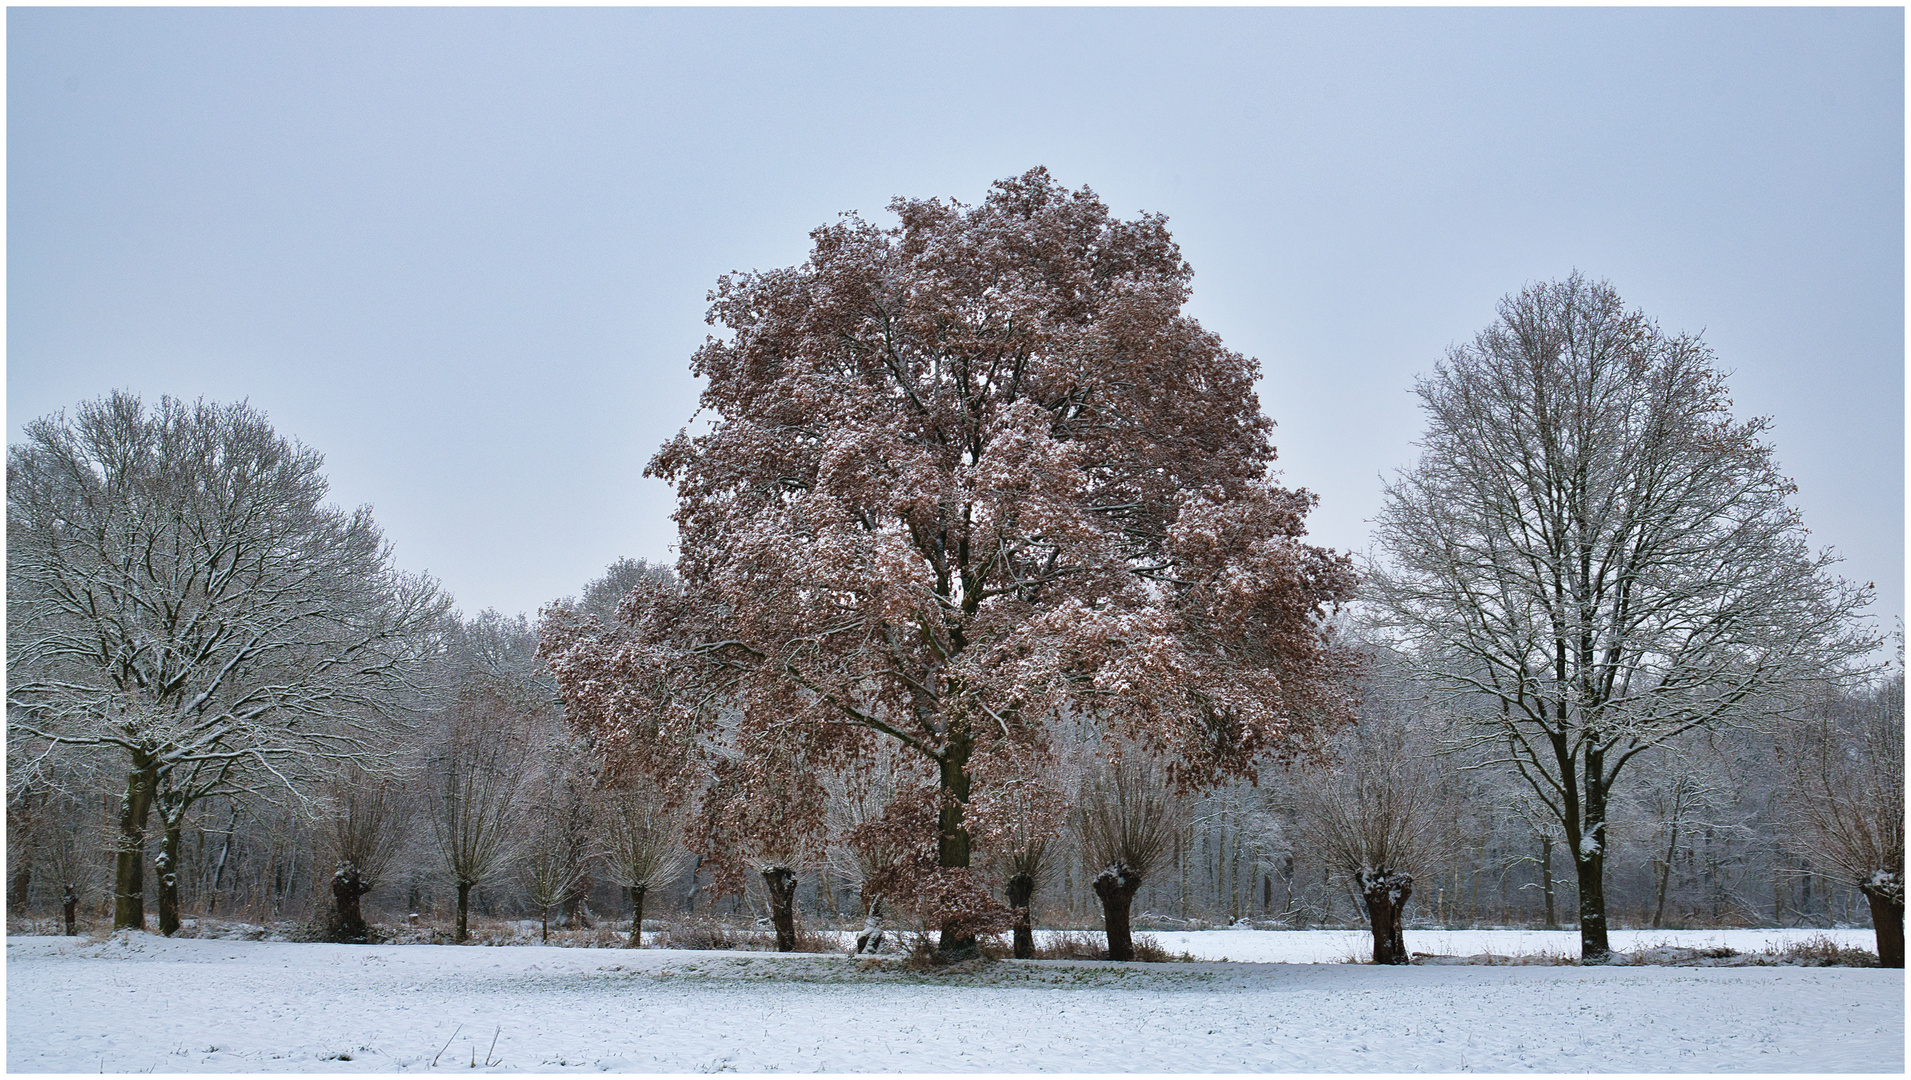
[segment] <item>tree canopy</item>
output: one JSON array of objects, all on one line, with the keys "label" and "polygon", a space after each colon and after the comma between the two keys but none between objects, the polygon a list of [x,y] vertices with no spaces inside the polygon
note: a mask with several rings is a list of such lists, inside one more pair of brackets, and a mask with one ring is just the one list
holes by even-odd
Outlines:
[{"label": "tree canopy", "polygon": [[1121,221],[1089,190],[1068,191],[1039,169],[995,184],[982,205],[897,198],[891,227],[849,216],[813,231],[810,259],[796,267],[722,277],[708,316],[721,330],[693,358],[710,422],[665,444],[647,470],[677,487],[681,585],[640,581],[610,627],[575,609],[546,615],[544,645],[572,714],[601,741],[668,768],[696,750],[720,762],[738,806],[776,790],[785,834],[819,832],[822,800],[789,792],[831,768],[852,769],[883,740],[915,750],[921,783],[939,790],[939,820],[924,825],[940,869],[967,867],[972,836],[992,831],[990,789],[1048,753],[1062,729],[1131,741],[1164,760],[1171,779],[1190,786],[1250,775],[1258,761],[1303,752],[1347,715],[1346,654],[1334,644],[1326,619],[1355,583],[1348,559],[1302,541],[1311,495],[1274,482],[1271,426],[1253,390],[1257,367],[1182,312],[1192,273],[1158,214]]}]

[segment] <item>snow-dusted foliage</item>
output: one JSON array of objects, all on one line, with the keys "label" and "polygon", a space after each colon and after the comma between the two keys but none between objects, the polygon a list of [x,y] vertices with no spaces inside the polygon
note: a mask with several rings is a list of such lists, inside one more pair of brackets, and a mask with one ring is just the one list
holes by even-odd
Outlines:
[{"label": "snow-dusted foliage", "polygon": [[1063,724],[1140,743],[1182,785],[1249,775],[1259,759],[1297,754],[1346,716],[1342,652],[1329,637],[1323,617],[1353,589],[1348,560],[1302,541],[1311,495],[1272,482],[1270,428],[1252,389],[1257,368],[1182,313],[1191,274],[1159,215],[1119,221],[1089,190],[1066,191],[1040,169],[996,184],[982,205],[898,198],[893,228],[854,217],[817,230],[803,266],[721,278],[708,317],[721,330],[694,357],[711,423],[668,442],[648,468],[678,488],[682,583],[638,580],[611,626],[575,608],[546,613],[543,645],[573,718],[596,739],[667,777],[706,768],[717,775],[707,834],[813,845],[824,827],[822,776],[857,770],[884,741],[910,750],[898,801],[913,807],[915,890],[979,906],[987,891],[967,880],[972,842],[990,843],[1012,823],[991,818],[989,790],[1030,775]]},{"label": "snow-dusted foliage", "polygon": [[262,415],[243,404],[222,406],[163,398],[152,410],[131,394],[116,394],[31,423],[8,457],[8,723],[13,785],[37,782],[78,754],[109,755],[125,780],[119,822],[115,925],[143,926],[145,829],[154,809],[163,817],[160,912],[163,930],[177,926],[174,868],[184,815],[198,800],[217,795],[256,799],[299,792],[346,761],[371,769],[398,750],[396,708],[422,668],[448,604],[433,582],[394,571],[386,544],[366,508],[350,512],[326,505],[320,454],[276,435]]},{"label": "snow-dusted foliage", "polygon": [[1603,881],[1609,798],[1623,766],[1686,731],[1771,714],[1785,691],[1860,663],[1877,640],[1853,622],[1870,594],[1831,576],[1832,555],[1812,552],[1764,434],[1768,421],[1734,419],[1724,375],[1698,337],[1665,334],[1639,311],[1627,311],[1611,286],[1574,277],[1532,286],[1502,301],[1498,320],[1448,356],[1418,388],[1428,420],[1421,461],[1389,485],[1375,535],[1390,561],[1369,578],[1380,620],[1429,677],[1474,700],[1511,765],[1559,821],[1578,873],[1583,948],[1589,959],[1607,952]]}]

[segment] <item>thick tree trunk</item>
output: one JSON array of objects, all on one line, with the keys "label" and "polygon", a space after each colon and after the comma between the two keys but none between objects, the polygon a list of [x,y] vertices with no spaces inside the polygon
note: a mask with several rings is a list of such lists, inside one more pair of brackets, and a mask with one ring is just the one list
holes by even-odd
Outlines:
[{"label": "thick tree trunk", "polygon": [[1130,922],[1132,899],[1142,883],[1142,878],[1125,865],[1115,864],[1105,869],[1094,879],[1093,887],[1102,904],[1109,959],[1113,961],[1129,961],[1134,959]]},{"label": "thick tree trunk", "polygon": [[1600,778],[1603,764],[1601,754],[1589,751],[1586,756],[1583,831],[1576,850],[1572,853],[1577,877],[1582,963],[1605,964],[1610,956],[1607,911],[1603,887],[1603,871],[1607,818],[1606,794]]},{"label": "thick tree trunk", "polygon": [[878,896],[870,898],[867,904],[865,926],[856,939],[855,950],[857,954],[875,954],[880,951],[885,936],[882,914],[882,899]]},{"label": "thick tree trunk", "polygon": [[770,866],[762,869],[761,873],[769,893],[772,921],[775,928],[777,952],[794,952],[796,945],[796,932],[794,914],[794,899],[798,877],[793,869],[780,866]]},{"label": "thick tree trunk", "polygon": [[182,832],[180,816],[169,813],[166,818],[159,855],[156,860],[156,883],[158,887],[158,907],[160,930],[163,935],[171,937],[180,929],[179,865],[182,848]]},{"label": "thick tree trunk", "polygon": [[1904,897],[1901,885],[1896,890],[1865,885],[1861,888],[1868,901],[1874,926],[1880,967],[1903,969],[1905,965],[1904,923]]},{"label": "thick tree trunk", "polygon": [[126,792],[119,811],[117,844],[115,852],[114,929],[144,929],[144,854],[145,828],[152,802],[156,778],[154,766],[139,761],[128,774]]},{"label": "thick tree trunk", "polygon": [[550,909],[541,907],[541,944],[548,944],[549,917]]},{"label": "thick tree trunk", "polygon": [[647,886],[642,884],[627,886],[631,912],[631,924],[627,947],[634,948],[642,947],[641,928]]},{"label": "thick tree trunk", "polygon": [[1018,959],[1030,959],[1034,957],[1034,947],[1030,907],[1034,885],[1034,878],[1026,872],[1018,872],[1009,879],[1008,890],[1009,905],[1013,911],[1013,956]]},{"label": "thick tree trunk", "polygon": [[468,935],[468,921],[469,897],[472,887],[470,883],[458,882],[457,890],[456,943],[463,943],[467,941]]},{"label": "thick tree trunk", "polygon": [[370,886],[365,884],[356,866],[348,862],[339,864],[332,880],[332,890],[335,907],[335,920],[333,940],[343,943],[365,943],[368,937],[367,926],[362,916],[361,897],[370,891]]},{"label": "thick tree trunk", "polygon": [[[971,839],[964,820],[964,813],[970,794],[970,779],[965,768],[972,749],[972,742],[966,730],[957,725],[952,725],[948,746],[939,763],[940,790],[942,801],[938,822],[938,866],[945,868],[968,868],[971,860]],[[942,924],[937,949],[938,954],[946,960],[966,960],[979,954],[974,933],[960,921],[948,920]]]},{"label": "thick tree trunk", "polygon": [[66,935],[71,936],[77,934],[76,921],[78,901],[74,886],[68,885],[65,889],[63,900],[63,912]]},{"label": "thick tree trunk", "polygon": [[1370,919],[1375,964],[1402,965],[1410,963],[1410,956],[1404,942],[1404,908],[1412,893],[1413,879],[1411,875],[1384,869],[1371,873],[1361,872],[1356,879]]}]

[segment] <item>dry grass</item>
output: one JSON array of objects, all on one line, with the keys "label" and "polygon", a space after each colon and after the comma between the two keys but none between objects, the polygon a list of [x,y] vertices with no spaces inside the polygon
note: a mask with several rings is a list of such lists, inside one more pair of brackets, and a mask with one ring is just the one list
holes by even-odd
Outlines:
[{"label": "dry grass", "polygon": [[[741,927],[712,917],[669,923],[653,938],[652,947],[691,950],[727,950],[774,951],[776,946],[775,932]],[[798,926],[794,951],[801,953],[833,953],[845,951],[834,935],[819,929]]]},{"label": "dry grass", "polygon": [[1806,940],[1794,943],[1774,953],[1783,963],[1807,966],[1876,967],[1879,961],[1875,953],[1864,949],[1844,947],[1827,935],[1820,934]]},{"label": "dry grass", "polygon": [[[1100,933],[1072,930],[1065,930],[1039,935],[1034,960],[1105,961],[1108,957],[1105,940]],[[1141,934],[1131,937],[1135,960],[1141,962],[1194,962],[1197,958],[1186,952],[1171,954],[1153,935]],[[984,941],[981,946],[984,955],[997,960],[1011,957],[1011,947],[1000,941]]]}]

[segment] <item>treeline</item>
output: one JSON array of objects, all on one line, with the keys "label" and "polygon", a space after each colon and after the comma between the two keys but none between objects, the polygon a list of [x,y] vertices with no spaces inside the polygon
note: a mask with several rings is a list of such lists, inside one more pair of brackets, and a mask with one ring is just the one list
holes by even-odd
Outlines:
[{"label": "treeline", "polygon": [[[1359,725],[1326,764],[1268,768],[1257,780],[1174,800],[1161,862],[1134,896],[1138,927],[1245,925],[1297,929],[1365,926],[1368,913],[1330,857],[1307,843],[1308,794],[1331,779],[1357,741],[1405,733],[1436,783],[1421,811],[1437,833],[1438,857],[1417,874],[1409,919],[1417,927],[1573,927],[1578,899],[1558,836],[1517,781],[1489,767],[1490,755],[1465,745],[1463,721],[1428,702],[1409,713],[1412,685],[1382,670],[1392,695],[1369,686]],[[1707,733],[1671,748],[1614,812],[1608,897],[1617,927],[1862,926],[1870,920],[1864,897],[1826,852],[1813,852],[1804,815],[1810,790],[1802,745],[1828,732],[1854,738],[1868,725],[1902,729],[1902,673],[1878,685],[1823,694],[1798,706],[1794,728]],[[532,625],[486,612],[447,636],[455,681],[495,679],[518,686],[525,707],[476,738],[519,743],[510,760],[521,781],[508,791],[469,791],[509,803],[498,816],[499,855],[472,883],[470,910],[489,919],[549,919],[553,927],[629,926],[631,898],[611,860],[617,808],[595,795],[591,753],[566,733],[548,677],[540,674]],[[187,915],[323,928],[335,919],[337,795],[298,804],[225,795],[204,801],[186,828],[176,875]],[[84,929],[109,924],[118,792],[84,790],[72,782],[20,789],[8,803],[8,905],[11,918],[57,929],[70,887]],[[418,729],[397,777],[391,831],[401,838],[362,904],[368,921],[394,927],[416,921],[455,933],[460,876],[434,834],[433,807],[447,804],[455,705],[441,704]],[[665,920],[712,915],[768,919],[770,900],[754,877],[741,892],[720,892],[676,830],[667,839],[677,857],[645,895],[646,917]],[[1039,926],[1099,928],[1102,913],[1091,883],[1100,872],[1073,831],[1057,836],[1032,902]],[[814,925],[861,926],[866,903],[853,853],[838,849],[801,868],[794,901],[801,918]],[[627,560],[581,591],[587,602],[609,615],[619,585],[658,569]],[[570,860],[555,891],[538,883],[553,854]]]}]

